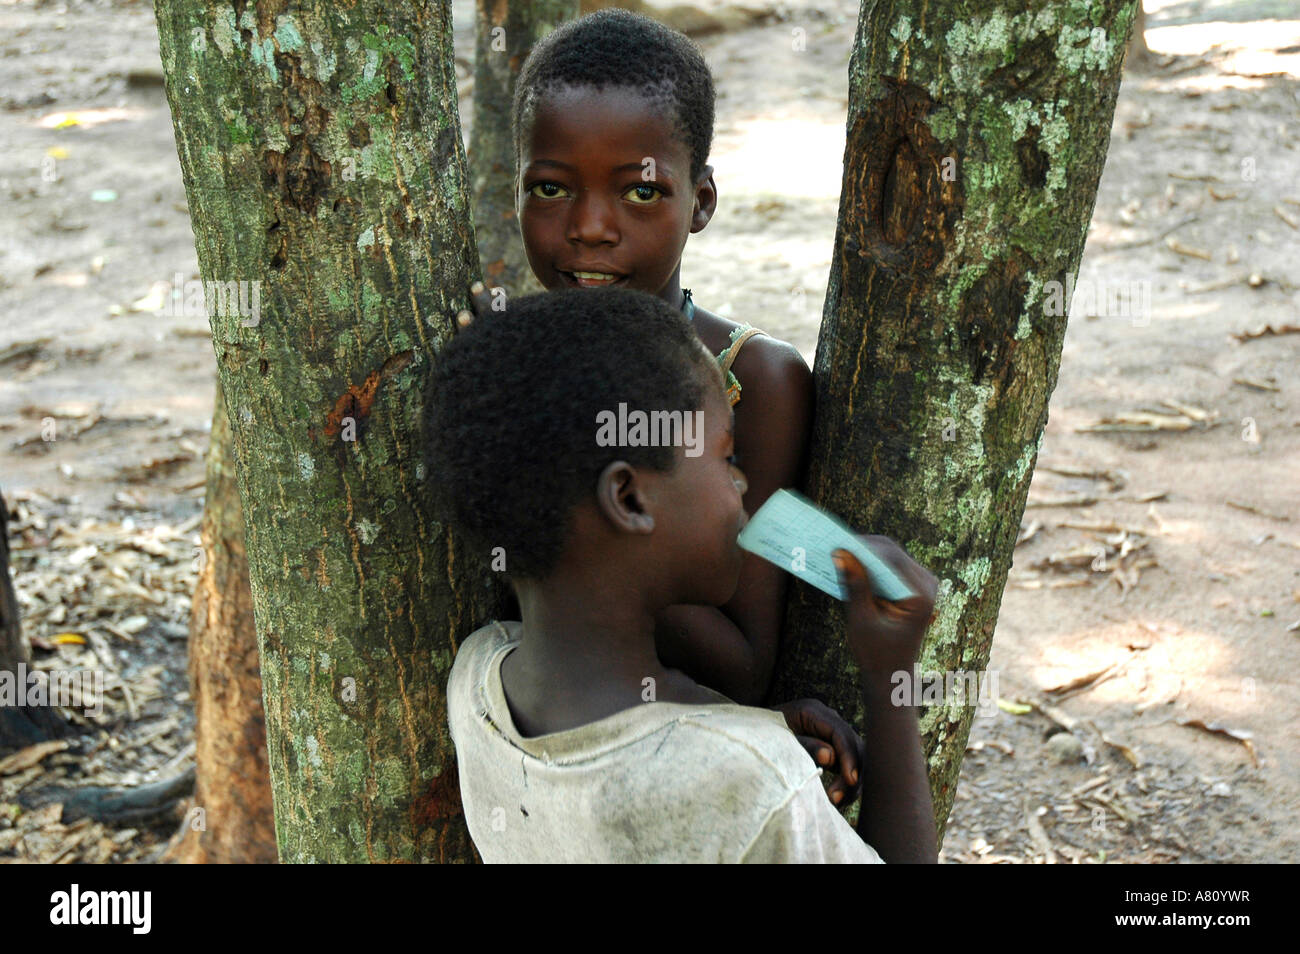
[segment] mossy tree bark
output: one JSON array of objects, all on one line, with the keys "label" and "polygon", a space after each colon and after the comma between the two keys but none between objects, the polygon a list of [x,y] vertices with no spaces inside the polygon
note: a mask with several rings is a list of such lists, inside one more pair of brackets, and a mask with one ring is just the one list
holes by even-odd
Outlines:
[{"label": "mossy tree bark", "polygon": [[448,2],[268,3],[158,0],[156,7],[166,84],[203,278],[213,283],[208,307],[243,504],[251,591],[260,649],[269,762],[280,861],[453,861],[473,857],[460,806],[454,751],[446,730],[444,689],[457,642],[495,612],[482,561],[465,551],[428,513],[423,455],[424,381],[478,270],[457,109]]},{"label": "mossy tree bark", "polygon": [[[1133,0],[1026,0],[974,3],[967,0],[882,0],[862,5],[850,66],[850,101],[841,203],[830,280],[816,358],[816,419],[806,487],[810,495],[866,532],[890,535],[941,579],[937,610],[920,661],[921,671],[972,672],[986,669],[997,614],[1059,367],[1065,320],[1050,304],[1052,285],[1077,271],[1106,154],[1124,53],[1135,11]],[[840,605],[801,585],[792,595],[773,697],[819,696],[860,724],[861,696],[845,645]],[[927,708],[921,721],[940,835],[951,807],[974,708],[951,705]]]},{"label": "mossy tree bark", "polygon": [[168,852],[167,860],[185,863],[273,863],[277,860],[272,796],[270,784],[259,655],[245,547],[245,531],[223,391],[218,380],[206,470],[206,490],[201,539],[202,553],[192,609],[189,645],[189,675],[196,722],[195,787],[192,805]]},{"label": "mossy tree bark", "polygon": [[475,228],[486,283],[492,287],[504,287],[513,296],[542,290],[526,261],[515,208],[515,156],[511,124],[512,102],[517,77],[534,44],[560,24],[578,16],[578,0],[476,0],[476,60],[469,158],[474,200]]}]

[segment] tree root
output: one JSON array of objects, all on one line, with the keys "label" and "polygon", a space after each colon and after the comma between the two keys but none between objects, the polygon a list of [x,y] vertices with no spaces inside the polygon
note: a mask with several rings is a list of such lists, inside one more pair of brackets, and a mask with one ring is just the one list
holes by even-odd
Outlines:
[{"label": "tree root", "polygon": [[[64,824],[87,817],[108,825],[119,826],[148,822],[171,811],[177,801],[193,792],[195,780],[195,769],[191,767],[179,775],[150,784],[129,788],[94,786],[48,789],[39,793],[40,804],[63,802],[61,820]],[[24,806],[30,809],[40,806],[33,804]]]}]

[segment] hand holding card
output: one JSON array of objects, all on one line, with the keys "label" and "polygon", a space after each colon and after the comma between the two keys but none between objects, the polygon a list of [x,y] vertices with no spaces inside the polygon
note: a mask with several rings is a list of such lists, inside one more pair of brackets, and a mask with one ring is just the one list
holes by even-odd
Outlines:
[{"label": "hand holding card", "polygon": [[800,579],[841,600],[848,600],[848,592],[840,582],[832,557],[834,550],[843,549],[853,554],[868,571],[873,594],[893,603],[919,594],[842,521],[817,507],[801,495],[789,490],[780,490],[771,496],[749,521],[737,539],[741,547],[786,570]]}]

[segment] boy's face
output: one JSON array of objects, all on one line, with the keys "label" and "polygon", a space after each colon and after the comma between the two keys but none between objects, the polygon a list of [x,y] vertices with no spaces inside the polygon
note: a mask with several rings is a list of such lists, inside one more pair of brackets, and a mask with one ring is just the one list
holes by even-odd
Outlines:
[{"label": "boy's face", "polygon": [[709,378],[703,410],[703,435],[698,456],[687,456],[684,448],[678,449],[676,468],[661,479],[656,492],[655,535],[671,548],[670,563],[682,569],[689,602],[718,606],[730,601],[737,585],[744,555],[736,540],[748,519],[743,507],[744,476],[734,464],[734,415],[717,380]]},{"label": "boy's face", "polygon": [[518,202],[520,227],[529,264],[544,288],[624,286],[659,295],[676,279],[682,251],[689,234],[705,227],[717,202],[709,166],[698,185],[690,180],[691,152],[675,133],[671,117],[635,89],[566,87],[551,91],[538,101],[532,126],[522,137]]}]

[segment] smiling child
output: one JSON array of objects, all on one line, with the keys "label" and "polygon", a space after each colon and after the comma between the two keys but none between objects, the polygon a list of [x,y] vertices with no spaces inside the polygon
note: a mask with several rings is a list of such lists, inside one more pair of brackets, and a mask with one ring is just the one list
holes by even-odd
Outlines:
[{"label": "smiling child", "polygon": [[[618,9],[607,9],[565,24],[538,43],[519,74],[513,107],[519,221],[529,265],[545,289],[616,287],[646,291],[687,315],[696,334],[721,365],[730,404],[735,407],[735,452],[749,479],[743,508],[753,514],[776,489],[797,485],[802,475],[813,408],[812,376],[801,355],[790,345],[697,306],[681,285],[681,256],[689,235],[705,228],[717,208],[717,190],[708,160],[713,133],[715,91],[709,67],[688,38],[650,19]],[[747,553],[734,596],[722,606],[676,605],[665,608],[656,621],[656,643],[661,659],[737,701],[757,704],[766,698],[776,659],[788,578],[777,568]],[[642,356],[628,349],[623,358],[630,369]]]}]

